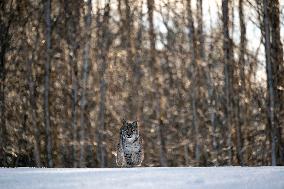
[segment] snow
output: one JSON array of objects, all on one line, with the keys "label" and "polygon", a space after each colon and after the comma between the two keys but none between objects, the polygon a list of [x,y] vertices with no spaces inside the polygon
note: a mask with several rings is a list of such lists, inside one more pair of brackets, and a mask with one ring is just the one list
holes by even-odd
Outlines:
[{"label": "snow", "polygon": [[53,188],[60,189],[110,189],[114,188],[119,189],[121,188],[126,189],[130,188],[135,189],[145,188],[149,189],[153,188],[158,189],[158,188],[165,189],[171,188],[184,189],[209,189],[209,188],[224,189],[284,189],[284,167],[212,167],[208,168],[194,167],[163,168],[157,167],[149,167],[147,168],[110,168],[76,169],[70,168],[65,169],[31,168],[0,168],[0,189],[49,189]]}]

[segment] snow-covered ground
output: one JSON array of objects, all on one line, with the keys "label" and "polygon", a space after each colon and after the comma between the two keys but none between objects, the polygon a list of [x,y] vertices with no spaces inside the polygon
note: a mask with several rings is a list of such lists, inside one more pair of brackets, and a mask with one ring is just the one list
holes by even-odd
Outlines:
[{"label": "snow-covered ground", "polygon": [[127,168],[121,169],[117,168],[95,169],[73,169],[19,168],[12,169],[4,168],[0,168],[0,189],[52,189],[108,189],[113,188],[118,189],[122,188],[125,189],[129,188],[134,189],[147,188],[164,189],[170,188],[185,189],[211,189],[209,188],[223,189],[284,189],[284,168],[280,167],[253,167],[255,168],[233,167],[189,168]]}]

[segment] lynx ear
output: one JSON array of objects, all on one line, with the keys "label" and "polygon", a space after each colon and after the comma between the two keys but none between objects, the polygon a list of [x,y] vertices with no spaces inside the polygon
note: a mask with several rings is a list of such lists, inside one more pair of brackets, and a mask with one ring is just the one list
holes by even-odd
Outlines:
[{"label": "lynx ear", "polygon": [[125,124],[126,126],[127,122],[123,117],[122,122],[124,126]]},{"label": "lynx ear", "polygon": [[131,124],[135,127],[137,127],[138,126],[137,121],[135,121]]}]

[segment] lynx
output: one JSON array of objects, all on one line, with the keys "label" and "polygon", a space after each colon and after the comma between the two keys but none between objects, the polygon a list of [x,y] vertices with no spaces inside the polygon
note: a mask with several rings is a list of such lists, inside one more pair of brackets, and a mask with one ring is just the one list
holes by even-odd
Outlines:
[{"label": "lynx", "polygon": [[120,130],[120,135],[119,142],[117,148],[117,155],[116,160],[117,166],[122,167],[129,167],[140,166],[143,160],[144,156],[143,148],[142,143],[142,139],[139,133],[137,121],[132,122],[128,122],[124,120],[123,119],[123,124]]}]

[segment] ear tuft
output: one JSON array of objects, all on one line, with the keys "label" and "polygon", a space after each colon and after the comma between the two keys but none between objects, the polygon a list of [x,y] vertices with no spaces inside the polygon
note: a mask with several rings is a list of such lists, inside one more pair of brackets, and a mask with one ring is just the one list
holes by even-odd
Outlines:
[{"label": "ear tuft", "polygon": [[137,125],[137,121],[135,121],[131,124],[135,127],[137,127],[138,123]]},{"label": "ear tuft", "polygon": [[123,117],[122,122],[124,126],[125,124],[126,126],[127,122]]}]

